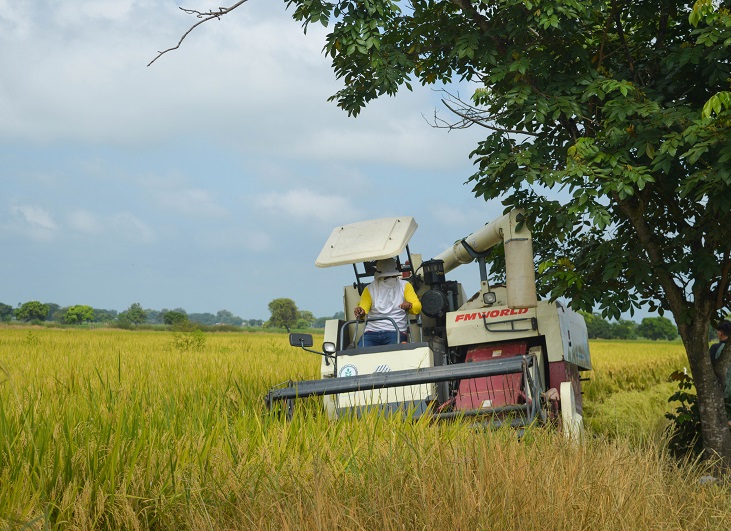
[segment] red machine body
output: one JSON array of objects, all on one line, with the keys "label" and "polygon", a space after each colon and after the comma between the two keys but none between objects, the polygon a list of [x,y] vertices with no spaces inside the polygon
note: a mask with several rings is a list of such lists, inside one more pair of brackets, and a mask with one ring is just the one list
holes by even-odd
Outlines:
[{"label": "red machine body", "polygon": [[[525,396],[521,387],[522,373],[509,374],[464,380],[460,382],[455,404],[456,410],[470,410],[515,405],[525,402]],[[482,345],[471,348],[467,351],[465,362],[468,363],[522,355],[527,354],[527,342],[513,342],[496,345]]]}]

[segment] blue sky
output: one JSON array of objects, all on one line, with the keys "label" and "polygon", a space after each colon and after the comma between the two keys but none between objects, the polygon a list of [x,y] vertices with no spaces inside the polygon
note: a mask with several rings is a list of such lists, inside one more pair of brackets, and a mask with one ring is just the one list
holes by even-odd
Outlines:
[{"label": "blue sky", "polygon": [[[268,318],[267,302],[278,297],[290,297],[302,308],[324,317],[341,309],[341,286],[352,281],[352,268],[317,269],[313,263],[334,225],[384,216],[412,215],[420,225],[410,247],[430,258],[500,214],[503,207],[476,199],[465,182],[474,170],[467,156],[483,133],[477,130],[447,132],[430,128],[424,117],[447,114],[434,91],[423,87],[372,103],[356,120],[325,100],[340,87],[321,51],[325,30],[313,26],[306,37],[281,2],[250,1],[228,17],[202,25],[178,49],[146,67],[157,51],[173,45],[194,21],[177,9],[178,3],[153,0],[0,0],[0,184],[1,302],[13,305],[31,300],[122,310],[135,302],[154,309],[182,307],[189,312],[213,312],[226,309],[244,318]],[[457,271],[468,292],[478,285],[477,269],[472,264]],[[209,9],[220,4],[202,0],[193,0],[185,7]]]}]

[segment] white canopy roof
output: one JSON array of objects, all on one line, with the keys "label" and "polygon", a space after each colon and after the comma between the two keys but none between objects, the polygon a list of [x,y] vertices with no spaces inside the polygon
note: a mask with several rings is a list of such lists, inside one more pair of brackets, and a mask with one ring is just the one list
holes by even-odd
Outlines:
[{"label": "white canopy roof", "polygon": [[402,252],[417,228],[417,224],[412,217],[392,217],[358,222],[347,225],[336,227],[326,242],[315,263],[319,267],[328,267],[376,260],[394,257]]}]

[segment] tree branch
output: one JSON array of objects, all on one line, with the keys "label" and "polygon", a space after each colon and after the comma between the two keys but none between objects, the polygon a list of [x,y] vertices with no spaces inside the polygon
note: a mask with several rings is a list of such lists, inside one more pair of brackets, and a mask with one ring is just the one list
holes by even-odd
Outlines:
[{"label": "tree branch", "polygon": [[194,15],[201,20],[189,28],[182,36],[175,46],[159,52],[155,58],[147,64],[148,67],[163,55],[168,52],[178,49],[187,36],[198,26],[212,19],[219,19],[242,5],[249,0],[240,0],[229,7],[221,7],[216,10],[212,10],[205,12],[180,7],[178,8],[187,14]]},{"label": "tree branch", "polygon": [[[482,32],[489,35],[492,29],[491,25],[491,21],[476,9],[471,0],[448,0],[457,7],[475,22]],[[506,46],[504,42],[500,41],[491,35],[491,39],[498,49],[499,53],[504,54],[506,51]]]},{"label": "tree branch", "polygon": [[598,57],[596,69],[598,72],[601,67],[604,60],[604,49],[607,39],[609,28],[611,24],[611,20],[613,19],[613,14],[610,14],[605,24],[602,38],[599,50],[597,55]]},{"label": "tree branch", "polygon": [[[673,314],[678,319],[686,299],[682,289],[674,282],[673,277],[665,268],[665,262],[660,243],[644,217],[645,212],[643,207],[630,199],[621,200],[615,195],[614,199],[620,211],[624,213],[634,229],[638,239],[646,250],[651,266],[657,277]],[[686,325],[678,323],[679,328]]]},{"label": "tree branch", "polygon": [[539,136],[535,133],[522,130],[515,130],[498,127],[490,123],[499,117],[499,115],[486,116],[485,112],[464,101],[457,95],[455,95],[444,89],[439,89],[439,92],[446,94],[447,98],[442,98],[442,102],[445,107],[462,120],[455,122],[449,122],[443,119],[438,118],[435,110],[433,122],[427,121],[433,127],[451,130],[456,129],[465,129],[474,125],[478,125],[487,129],[498,132],[519,134],[531,136]]},{"label": "tree branch", "polygon": [[[480,116],[479,110],[466,106],[463,110],[459,110],[451,106],[448,101],[443,99],[442,102],[451,112],[460,117],[462,121],[455,124],[450,124],[442,120],[448,129],[461,129],[469,127],[474,124],[495,131],[499,132],[521,134],[531,136],[538,136],[537,134],[525,131],[500,128],[489,124],[487,120]],[[440,127],[436,125],[437,121],[435,116],[435,127]]]},{"label": "tree branch", "polygon": [[450,0],[452,4],[456,5],[458,7],[466,14],[470,15],[471,17],[478,25],[483,32],[488,32],[490,29],[490,24],[488,20],[481,14],[477,10],[473,5],[471,0]]},{"label": "tree branch", "polygon": [[615,0],[612,3],[615,25],[620,42],[625,53],[626,60],[628,61],[628,66],[634,82],[637,86],[640,84],[635,71],[635,67],[633,58],[628,46],[623,29],[621,19],[621,15],[618,9]]}]

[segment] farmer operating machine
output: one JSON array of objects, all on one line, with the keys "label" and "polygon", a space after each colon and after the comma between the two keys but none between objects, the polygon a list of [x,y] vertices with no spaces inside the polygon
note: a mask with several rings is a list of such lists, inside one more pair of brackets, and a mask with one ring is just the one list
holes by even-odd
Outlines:
[{"label": "farmer operating machine", "polygon": [[[584,318],[559,302],[537,300],[531,234],[520,211],[512,211],[463,239],[431,260],[422,261],[421,255],[411,253],[407,244],[418,226],[412,217],[386,218],[361,222],[335,228],[316,261],[318,268],[352,264],[356,282],[345,287],[343,296],[345,320],[327,320],[322,353],[312,350],[312,335],[290,334],[290,344],[321,355],[321,380],[288,382],[270,390],[266,397],[269,408],[281,402],[291,414],[295,399],[322,395],[326,411],[333,419],[344,414],[358,414],[373,408],[389,411],[401,411],[414,417],[429,415],[438,418],[468,418],[495,426],[507,423],[518,428],[537,422],[559,422],[566,436],[577,437],[583,428],[580,371],[592,369]],[[377,260],[395,257],[402,277],[412,283],[422,303],[422,314],[410,322],[408,343],[359,348],[358,341],[366,325],[353,314],[362,292],[373,277]],[[445,276],[457,267],[475,261],[479,263],[480,279],[479,290],[467,299],[461,284]],[[503,244],[506,268],[505,284],[491,286],[488,282],[486,256],[490,248]]]}]

